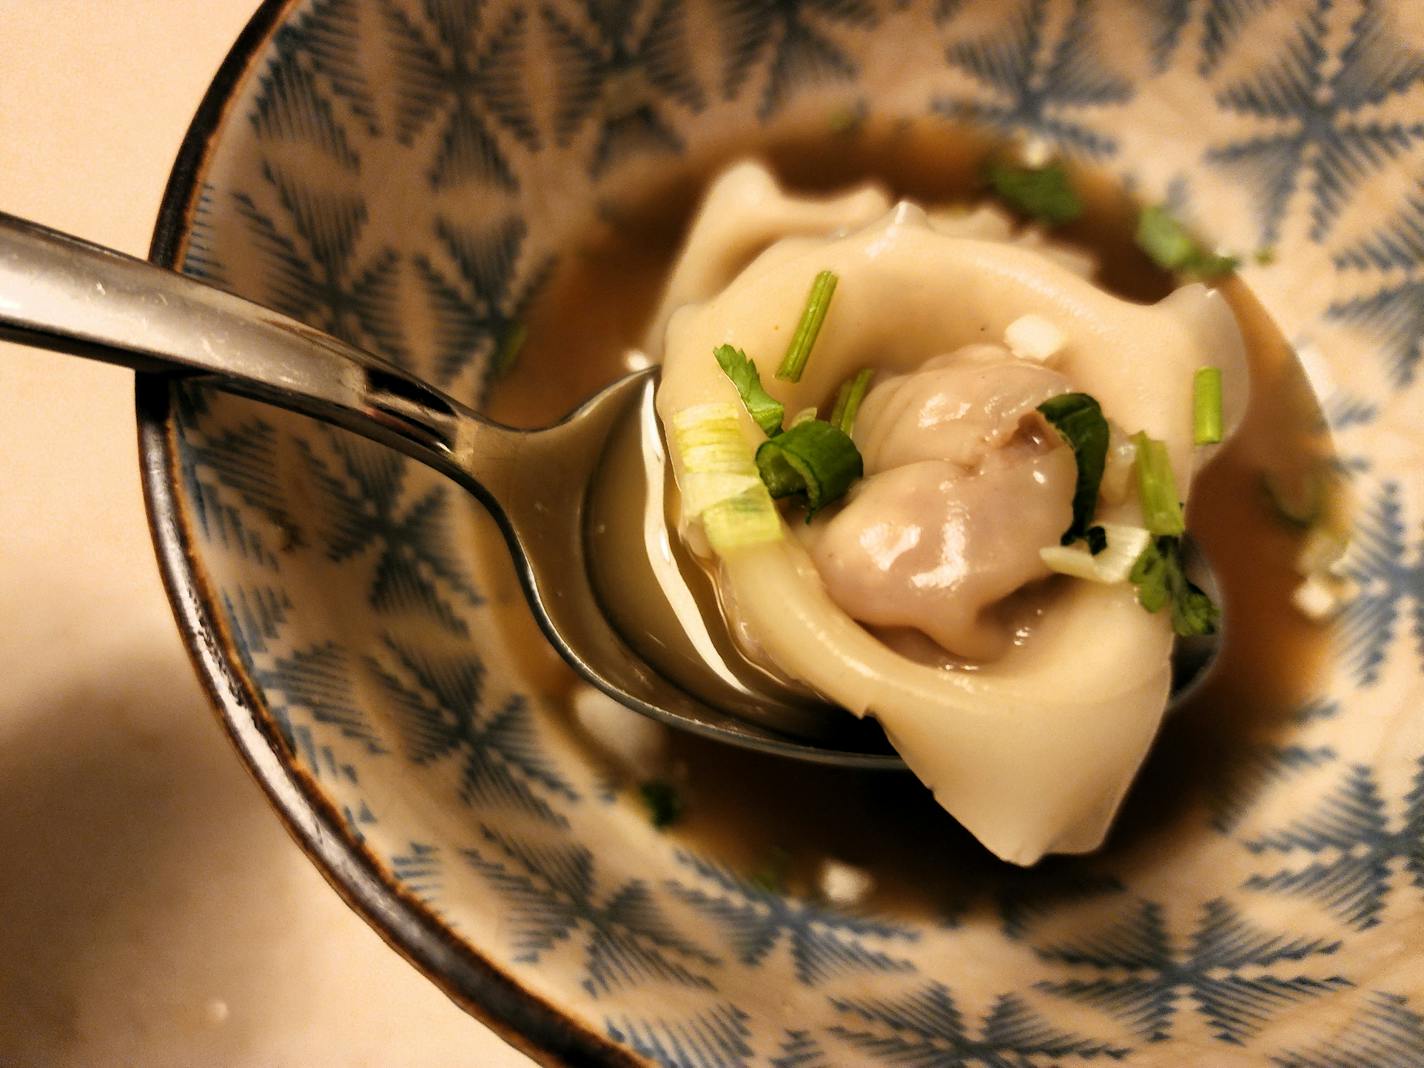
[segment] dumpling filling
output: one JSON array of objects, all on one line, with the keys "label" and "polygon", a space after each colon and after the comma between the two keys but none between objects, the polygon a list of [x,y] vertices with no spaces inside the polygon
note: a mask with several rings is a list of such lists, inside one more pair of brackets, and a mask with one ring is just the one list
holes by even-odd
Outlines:
[{"label": "dumpling filling", "polygon": [[[1168,613],[1146,611],[1125,571],[1113,582],[1055,575],[1053,552],[1080,517],[1083,461],[1063,430],[1044,415],[1048,402],[1088,394],[1112,426],[1107,474],[1093,483],[1094,549],[1125,531],[1143,532],[1144,506],[1122,474],[1126,436],[1142,431],[1174,474],[1183,499],[1202,452],[1193,449],[1192,377],[1201,367],[1222,369],[1230,430],[1246,402],[1243,345],[1225,300],[1202,285],[1188,285],[1153,307],[1129,303],[1092,285],[1083,256],[1019,233],[996,211],[933,215],[869,187],[827,201],[788,198],[760,166],[740,165],[715,184],[690,237],[648,347],[665,365],[657,400],[683,502],[679,533],[694,550],[717,559],[720,591],[757,656],[857,715],[872,714],[940,803],[1000,857],[1028,864],[1050,851],[1081,852],[1098,846],[1158,727],[1169,694],[1172,624]],[[767,440],[789,441],[764,408],[780,403],[788,424],[827,409],[839,389],[867,368],[874,376],[847,428],[862,470],[843,497],[817,509],[773,508],[752,459]],[[812,278],[828,271],[839,280],[809,361],[794,383],[770,374],[798,325]],[[764,401],[756,414],[712,353],[728,345],[763,363]],[[1071,548],[1090,562],[1089,537],[1080,529]],[[710,445],[705,429],[716,423],[722,436]]]},{"label": "dumpling filling", "polygon": [[867,393],[852,435],[864,461],[864,478],[853,487],[843,507],[824,521],[799,529],[831,599],[852,618],[870,626],[914,628],[956,658],[992,661],[1003,654],[1011,638],[1005,613],[995,613],[1008,597],[1051,574],[1039,550],[1056,542],[1071,520],[1076,468],[1072,453],[1036,410],[1043,401],[1071,390],[1067,379],[1053,370],[1015,359],[999,346],[975,345],[932,359],[916,372],[887,380]]}]

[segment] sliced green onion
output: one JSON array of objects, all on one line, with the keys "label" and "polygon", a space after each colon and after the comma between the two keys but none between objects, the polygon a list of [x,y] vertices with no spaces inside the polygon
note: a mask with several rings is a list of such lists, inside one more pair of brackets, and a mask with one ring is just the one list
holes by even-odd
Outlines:
[{"label": "sliced green onion", "polygon": [[1342,580],[1326,574],[1311,574],[1293,591],[1291,599],[1293,607],[1312,622],[1324,622],[1332,617],[1352,598],[1353,586],[1346,580]]},{"label": "sliced green onion", "polygon": [[1087,538],[1095,511],[1106,460],[1110,432],[1099,403],[1086,393],[1066,393],[1045,401],[1037,409],[1058,432],[1073,450],[1077,467],[1077,478],[1073,500],[1073,516],[1071,524],[1062,535],[1061,544],[1068,545],[1080,538]]},{"label": "sliced green onion", "polygon": [[862,401],[868,389],[873,373],[873,369],[867,368],[861,370],[852,378],[843,383],[838,391],[830,420],[831,424],[839,428],[848,436],[852,434],[855,419]]},{"label": "sliced green onion", "polygon": [[747,357],[744,351],[725,344],[714,349],[714,356],[723,371],[736,387],[744,405],[763,432],[770,436],[780,432],[784,415],[784,406],[763,388],[755,362]]},{"label": "sliced green onion", "polygon": [[808,523],[821,508],[843,496],[849,486],[863,474],[862,458],[852,441],[843,431],[827,422],[816,420],[798,425],[761,444],[755,455],[756,466],[771,497],[778,498],[801,495],[805,498]]},{"label": "sliced green onion", "polygon": [[684,510],[689,518],[700,520],[712,548],[721,555],[741,547],[779,540],[783,535],[780,517],[759,474],[752,450],[743,437],[738,411],[729,403],[712,403],[685,408],[673,416],[674,437],[683,468],[680,486]]},{"label": "sliced green onion", "polygon": [[1139,496],[1146,528],[1155,535],[1181,535],[1186,529],[1166,445],[1142,432],[1133,436],[1136,452]]},{"label": "sliced green onion", "polygon": [[1110,584],[1126,581],[1153,536],[1146,529],[1128,525],[1106,523],[1092,529],[1104,532],[1105,542],[1103,549],[1096,554],[1091,551],[1091,546],[1080,545],[1047,547],[1040,549],[1040,558],[1054,572],[1101,583]]},{"label": "sliced green onion", "polygon": [[1159,265],[1167,269],[1206,278],[1216,277],[1232,272],[1240,264],[1237,257],[1219,254],[1205,249],[1164,206],[1154,205],[1143,209],[1140,215],[1136,235],[1137,244]]},{"label": "sliced green onion", "polygon": [[1040,167],[1018,166],[1001,162],[990,162],[986,168],[986,176],[991,189],[996,196],[1017,212],[1051,225],[1060,225],[1078,218],[1083,212],[1082,202],[1072,187],[1066,170],[1061,162],[1052,162]]},{"label": "sliced green onion", "polygon": [[1137,587],[1138,601],[1147,612],[1155,613],[1169,606],[1173,630],[1178,636],[1189,637],[1215,633],[1219,622],[1219,608],[1205,592],[1186,578],[1179,536],[1164,535],[1155,537],[1149,542],[1134,566],[1128,579]]},{"label": "sliced green onion", "polygon": [[515,321],[506,324],[498,333],[496,346],[490,361],[490,372],[493,377],[499,377],[507,373],[514,366],[527,338],[527,328],[523,322]]},{"label": "sliced green onion", "polygon": [[787,879],[790,873],[792,857],[784,847],[774,846],[768,853],[764,861],[759,868],[748,876],[747,881],[750,886],[766,893],[777,894],[785,893],[787,888]]},{"label": "sliced green onion", "polygon": [[830,271],[821,271],[814,279],[806,305],[786,353],[775,374],[778,379],[793,382],[799,382],[837,286],[838,276]]},{"label": "sliced green onion", "polygon": [[1194,420],[1194,444],[1201,445],[1220,443],[1223,436],[1222,400],[1222,378],[1220,369],[1213,367],[1205,367],[1196,371],[1193,384]]}]

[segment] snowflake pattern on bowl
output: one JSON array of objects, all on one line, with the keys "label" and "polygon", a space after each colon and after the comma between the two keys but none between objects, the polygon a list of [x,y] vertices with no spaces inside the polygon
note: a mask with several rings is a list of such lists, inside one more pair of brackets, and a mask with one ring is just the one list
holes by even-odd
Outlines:
[{"label": "snowflake pattern on bowl", "polygon": [[175,385],[167,411],[169,493],[195,566],[168,574],[212,618],[227,666],[257,697],[255,716],[308,803],[340,815],[333,833],[384,883],[388,917],[464,947],[606,1054],[664,1066],[1018,1065],[1084,1062],[1403,1066],[1424,1064],[1424,724],[1413,711],[1424,683],[1424,436],[1417,419],[1424,316],[1424,24],[1406,0],[515,0],[306,0],[266,6],[271,30],[252,44],[190,184],[171,193],[185,207],[179,267],[377,352],[480,404],[529,307],[585,228],[670,174],[705,168],[788,132],[826,129],[827,116],[970,120],[1007,136],[1033,135],[1180,209],[1225,245],[1273,252],[1243,269],[1248,282],[1307,360],[1357,501],[1349,577],[1360,593],[1335,623],[1335,656],[1310,700],[1231,755],[1191,813],[1192,847],[1146,865],[1093,857],[995,876],[938,922],[850,913],[766,888],[654,831],[571,739],[557,709],[530,685],[491,619],[506,586],[476,545],[491,532],[478,507],[428,472],[364,441],[252,403]]}]

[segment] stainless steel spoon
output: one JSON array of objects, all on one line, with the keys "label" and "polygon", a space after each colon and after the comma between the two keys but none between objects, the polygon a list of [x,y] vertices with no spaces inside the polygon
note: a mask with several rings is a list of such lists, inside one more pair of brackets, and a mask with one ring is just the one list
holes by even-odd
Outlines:
[{"label": "stainless steel spoon", "polygon": [[[724,633],[688,633],[686,612],[669,603],[654,604],[654,624],[631,597],[670,599],[673,588],[708,599],[707,580],[693,567],[652,575],[657,563],[646,540],[609,519],[627,512],[607,505],[611,488],[624,478],[644,479],[643,461],[661,448],[650,406],[656,371],[637,372],[610,385],[555,426],[527,432],[494,423],[405,370],[281,314],[174,272],[0,212],[0,338],[129,367],[139,372],[175,375],[317,418],[395,449],[454,480],[488,507],[505,536],[532,611],[550,641],[581,676],[617,701],[670,725],[751,748],[817,762],[869,768],[904,767],[874,723],[816,703],[742,659]],[[1215,644],[1195,652],[1189,680],[1179,669],[1177,691],[1201,675],[1215,653]],[[640,651],[635,652],[609,621],[620,624]]]}]

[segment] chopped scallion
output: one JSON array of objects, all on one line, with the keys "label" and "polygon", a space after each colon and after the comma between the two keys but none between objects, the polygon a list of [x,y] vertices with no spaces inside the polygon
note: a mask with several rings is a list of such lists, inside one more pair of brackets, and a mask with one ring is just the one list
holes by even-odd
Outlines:
[{"label": "chopped scallion", "polygon": [[711,403],[683,409],[673,416],[673,433],[683,469],[679,483],[683,507],[690,518],[700,519],[712,549],[723,554],[741,547],[777,540],[783,536],[780,517],[759,474],[751,448],[744,439],[738,412],[730,403]]},{"label": "chopped scallion", "polygon": [[1142,432],[1133,436],[1136,452],[1139,496],[1146,528],[1155,535],[1177,536],[1185,532],[1185,524],[1166,445]]},{"label": "chopped scallion", "polygon": [[1196,371],[1194,378],[1194,443],[1198,445],[1215,444],[1221,442],[1223,435],[1222,398],[1222,378],[1220,369],[1213,367],[1205,367]]},{"label": "chopped scallion", "polygon": [[784,406],[767,392],[762,385],[756,363],[747,357],[744,351],[725,344],[714,349],[714,356],[721,368],[737,389],[743,403],[754,420],[769,437],[780,432],[784,415]]},{"label": "chopped scallion", "polygon": [[498,333],[496,346],[490,360],[490,372],[492,376],[499,377],[507,373],[514,366],[527,338],[527,328],[523,322],[516,321],[507,323]]},{"label": "chopped scallion", "polygon": [[994,194],[1017,212],[1051,225],[1060,225],[1075,220],[1082,214],[1083,204],[1071,184],[1066,170],[1061,162],[1051,162],[1039,167],[1018,166],[1002,162],[990,162],[986,168],[986,177]]},{"label": "chopped scallion", "polygon": [[791,866],[791,855],[786,849],[778,846],[772,848],[761,866],[747,877],[749,886],[767,893],[782,894],[787,890],[787,880]]},{"label": "chopped scallion", "polygon": [[862,458],[852,441],[843,431],[827,422],[816,420],[800,424],[761,444],[755,455],[756,466],[771,498],[803,496],[807,507],[806,520],[810,521],[820,509],[840,498],[863,472]]},{"label": "chopped scallion", "polygon": [[775,374],[778,379],[793,382],[799,382],[837,286],[838,276],[832,271],[821,271],[815,277],[804,310],[786,353]]},{"label": "chopped scallion", "polygon": [[1137,244],[1158,264],[1166,269],[1206,278],[1212,278],[1231,273],[1238,266],[1239,260],[1235,256],[1224,255],[1205,249],[1164,206],[1154,205],[1143,209],[1140,215],[1136,235]]},{"label": "chopped scallion", "polygon": [[1090,529],[1095,511],[1105,464],[1110,434],[1108,425],[1097,400],[1085,393],[1067,393],[1048,399],[1037,409],[1065,440],[1073,450],[1077,467],[1077,478],[1072,505],[1073,513],[1072,522],[1062,535],[1061,544],[1068,545],[1081,538],[1089,538],[1089,547],[1094,552],[1101,551],[1101,531],[1094,537]]},{"label": "chopped scallion", "polygon": [[830,420],[831,424],[839,428],[848,436],[852,434],[854,423],[860,405],[868,389],[873,373],[873,369],[867,368],[861,370],[852,378],[843,383],[838,391]]}]

